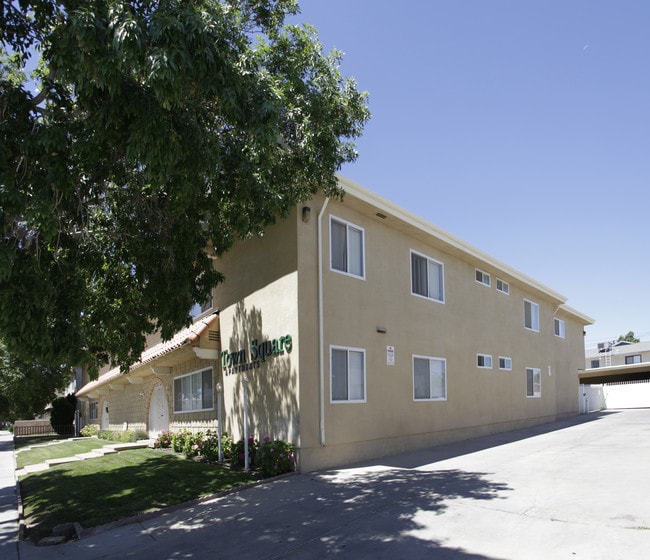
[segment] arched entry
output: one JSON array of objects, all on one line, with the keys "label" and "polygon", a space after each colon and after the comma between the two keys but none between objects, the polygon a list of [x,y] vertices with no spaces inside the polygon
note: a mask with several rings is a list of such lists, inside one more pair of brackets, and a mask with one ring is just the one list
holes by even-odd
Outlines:
[{"label": "arched entry", "polygon": [[169,416],[168,405],[165,390],[163,384],[157,384],[154,388],[152,393],[149,411],[149,428],[148,433],[150,438],[155,438],[159,436],[161,432],[169,429]]}]

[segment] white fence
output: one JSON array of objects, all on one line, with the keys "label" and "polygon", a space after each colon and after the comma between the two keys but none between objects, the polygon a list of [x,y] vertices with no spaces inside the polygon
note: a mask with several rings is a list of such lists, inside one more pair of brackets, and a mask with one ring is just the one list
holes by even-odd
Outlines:
[{"label": "white fence", "polygon": [[633,408],[643,408],[650,407],[650,380],[643,380],[641,381],[626,381],[611,383],[600,385],[580,385],[579,398],[579,409],[581,414],[606,409]]}]

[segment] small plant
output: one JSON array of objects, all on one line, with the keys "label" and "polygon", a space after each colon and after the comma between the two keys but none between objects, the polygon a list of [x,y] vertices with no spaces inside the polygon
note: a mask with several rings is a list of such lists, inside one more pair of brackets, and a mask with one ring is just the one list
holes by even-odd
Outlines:
[{"label": "small plant", "polygon": [[90,437],[97,436],[99,431],[99,426],[96,424],[89,424],[85,426],[80,430],[80,432],[81,436],[86,437]]},{"label": "small plant", "polygon": [[182,430],[184,431],[173,433],[172,436],[172,448],[174,452],[178,453],[182,453],[183,451],[186,439],[192,435],[188,430]]},{"label": "small plant", "polygon": [[167,449],[172,447],[172,433],[168,431],[163,431],[156,439],[154,442],[154,448]]},{"label": "small plant", "polygon": [[99,439],[110,440],[114,440],[115,438],[113,431],[107,430],[100,430],[97,435]]},{"label": "small plant", "polygon": [[255,463],[259,469],[262,476],[268,477],[290,472],[295,470],[295,449],[293,444],[279,440],[272,441],[267,435],[258,447],[255,458]]},{"label": "small plant", "polygon": [[196,433],[190,433],[186,437],[184,442],[182,451],[187,458],[191,458],[196,457],[202,455],[203,447],[203,438],[204,436],[202,432]]},{"label": "small plant", "polygon": [[[237,441],[232,447],[231,464],[233,467],[242,468],[245,466],[245,452],[244,439]],[[252,437],[248,437],[248,445],[249,467],[251,469],[255,467],[255,461],[257,446],[259,442]]]}]

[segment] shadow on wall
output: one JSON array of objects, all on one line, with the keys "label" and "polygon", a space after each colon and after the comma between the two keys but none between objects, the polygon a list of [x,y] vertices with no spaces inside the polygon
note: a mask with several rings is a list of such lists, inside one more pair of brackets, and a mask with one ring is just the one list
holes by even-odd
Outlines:
[{"label": "shadow on wall", "polygon": [[254,306],[248,311],[241,301],[236,308],[232,332],[229,341],[230,349],[245,349],[245,363],[255,363],[256,367],[243,371],[228,374],[224,373],[225,377],[237,377],[232,395],[223,395],[226,402],[231,399],[230,406],[225,406],[231,409],[230,421],[238,424],[237,430],[233,430],[234,426],[225,426],[232,433],[243,433],[243,392],[242,381],[245,376],[248,380],[248,435],[261,439],[265,436],[297,443],[298,427],[297,373],[293,367],[291,357],[292,345],[283,344],[281,353],[256,358],[251,350],[251,343],[255,346],[289,334],[288,328],[270,334],[264,332],[262,312]]}]

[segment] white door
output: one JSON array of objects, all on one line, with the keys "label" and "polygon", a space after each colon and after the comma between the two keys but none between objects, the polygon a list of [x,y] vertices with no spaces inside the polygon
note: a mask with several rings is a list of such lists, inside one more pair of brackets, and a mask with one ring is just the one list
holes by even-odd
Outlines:
[{"label": "white door", "polygon": [[101,423],[101,429],[104,430],[109,430],[110,423],[109,422],[109,402],[106,400],[104,400],[103,405]]},{"label": "white door", "polygon": [[150,404],[149,417],[149,437],[154,438],[158,437],[162,431],[169,429],[169,415],[166,394],[163,385],[157,384],[153,390]]}]

